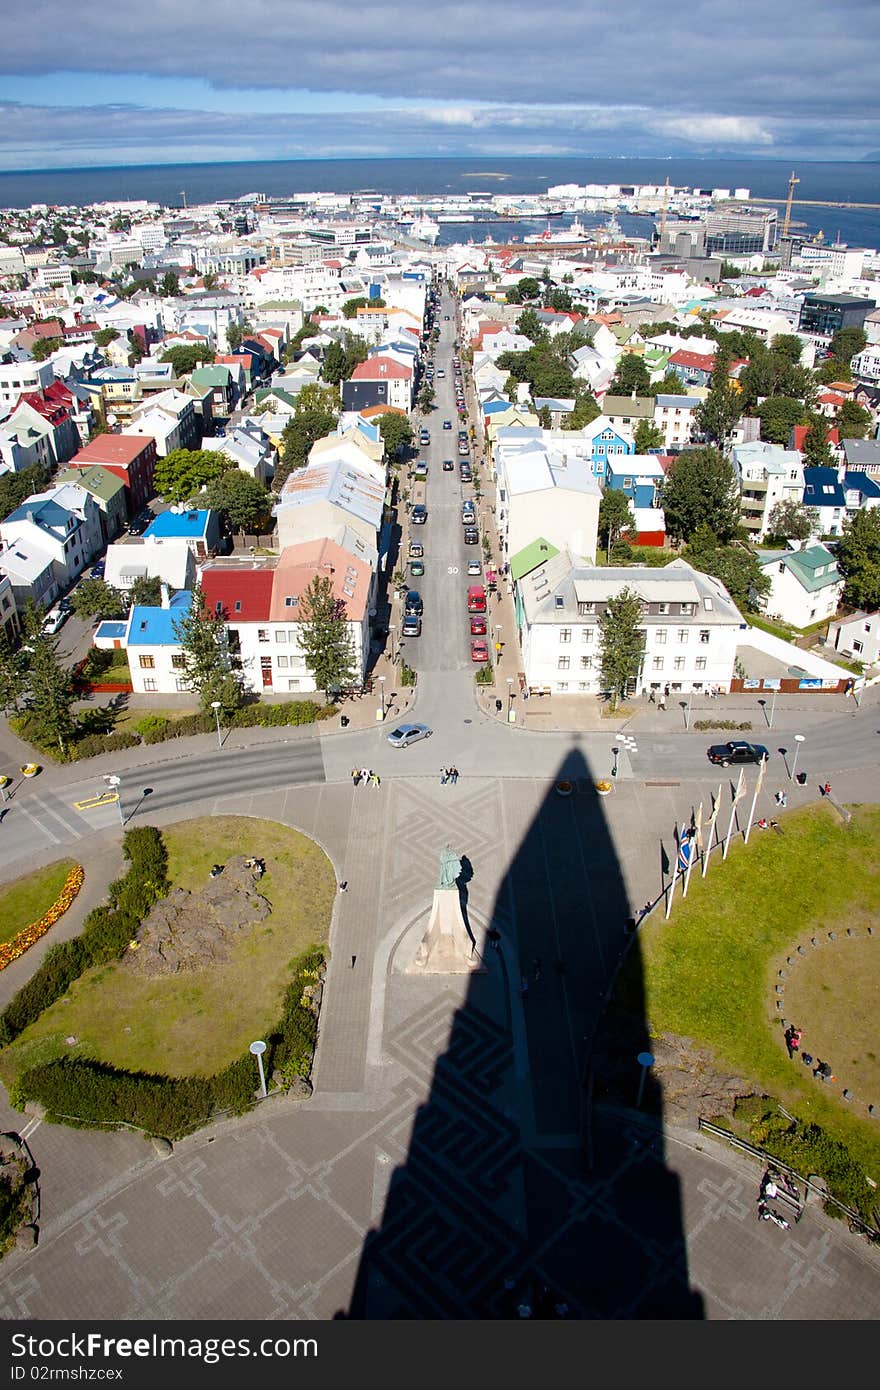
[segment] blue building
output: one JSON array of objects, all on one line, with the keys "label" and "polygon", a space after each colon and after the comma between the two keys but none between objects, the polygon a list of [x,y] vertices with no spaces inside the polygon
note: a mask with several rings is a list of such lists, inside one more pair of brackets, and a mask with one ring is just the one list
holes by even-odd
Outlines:
[{"label": "blue building", "polygon": [[606,470],[605,485],[611,489],[623,491],[636,509],[656,509],[659,505],[659,495],[665,475],[655,455],[628,455],[609,459]]},{"label": "blue building", "polygon": [[158,515],[144,533],[144,538],[158,543],[184,540],[196,558],[206,558],[211,554],[216,554],[221,547],[219,514],[211,509],[181,511],[170,510]]}]

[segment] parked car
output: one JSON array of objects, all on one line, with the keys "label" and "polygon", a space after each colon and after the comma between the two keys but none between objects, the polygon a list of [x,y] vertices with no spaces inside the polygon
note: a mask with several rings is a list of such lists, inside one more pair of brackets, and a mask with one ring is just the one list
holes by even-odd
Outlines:
[{"label": "parked car", "polygon": [[408,549],[408,552],[410,559],[422,559],[424,556],[424,547],[420,542],[410,541]]},{"label": "parked car", "polygon": [[452,431],[452,421],[446,418],[443,423],[443,431]]},{"label": "parked car", "polygon": [[417,637],[421,635],[422,622],[421,617],[416,614],[407,614],[403,620],[401,630],[402,636],[407,637]]},{"label": "parked car", "polygon": [[486,613],[487,608],[485,590],[482,585],[473,585],[468,588],[467,595],[467,610],[469,614],[478,613]]},{"label": "parked car", "polygon": [[726,767],[732,764],[760,763],[763,759],[769,757],[767,748],[759,744],[753,744],[743,741],[728,741],[730,742],[710,746],[708,750],[708,757],[713,764]]},{"label": "parked car", "polygon": [[404,609],[405,615],[415,614],[421,616],[424,608],[423,601],[419,592],[413,589],[408,591],[405,598]]},{"label": "parked car", "polygon": [[89,575],[89,579],[103,579],[105,572],[105,561],[102,560],[97,562],[90,568]]},{"label": "parked car", "polygon": [[414,476],[417,481],[423,481],[427,479],[428,473],[428,463],[424,460],[416,460],[414,467]]},{"label": "parked car", "polygon": [[465,527],[472,527],[476,525],[476,515],[474,509],[463,507],[461,516],[462,522]]},{"label": "parked car", "polygon": [[419,577],[423,576],[425,572],[425,568],[423,560],[417,559],[412,559],[410,562],[410,572],[413,577]]},{"label": "parked car", "polygon": [[471,643],[471,659],[473,662],[484,663],[488,661],[489,656],[487,644],[485,640],[473,640]]},{"label": "parked car", "polygon": [[69,610],[56,605],[47,612],[42,624],[42,630],[45,635],[55,635],[67,620],[69,616]]},{"label": "parked car", "polygon": [[466,526],[464,530],[464,540],[465,544],[479,544],[479,534],[477,528],[474,526]]},{"label": "parked car", "polygon": [[454,461],[451,459],[444,459],[442,465],[443,471],[454,471]]},{"label": "parked car", "polygon": [[417,525],[425,524],[428,514],[427,507],[423,504],[415,504],[412,508],[410,513],[412,524]]},{"label": "parked car", "polygon": [[460,479],[462,483],[468,483],[472,481],[472,473],[469,465],[466,464],[461,466],[460,471]]},{"label": "parked car", "polygon": [[469,445],[465,442],[459,442],[458,451],[460,457],[469,459],[470,455]]},{"label": "parked car", "polygon": [[472,559],[467,562],[467,574],[470,576],[479,576],[481,573],[481,562],[477,559]]},{"label": "parked car", "polygon": [[392,747],[399,748],[405,748],[417,741],[431,736],[432,731],[427,725],[418,723],[404,724],[393,730],[387,736],[387,740]]},{"label": "parked car", "polygon": [[470,632],[472,636],[485,636],[487,632],[487,626],[485,617],[475,615],[470,618]]},{"label": "parked car", "polygon": [[430,432],[425,428],[421,428],[419,436],[419,442],[421,446],[430,444]]}]

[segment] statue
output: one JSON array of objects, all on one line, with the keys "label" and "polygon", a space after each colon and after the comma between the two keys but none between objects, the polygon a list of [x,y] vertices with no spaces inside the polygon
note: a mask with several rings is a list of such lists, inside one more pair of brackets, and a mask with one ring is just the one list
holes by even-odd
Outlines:
[{"label": "statue", "polygon": [[447,845],[440,853],[440,874],[439,889],[450,889],[455,887],[456,881],[461,871],[461,862],[456,853]]}]

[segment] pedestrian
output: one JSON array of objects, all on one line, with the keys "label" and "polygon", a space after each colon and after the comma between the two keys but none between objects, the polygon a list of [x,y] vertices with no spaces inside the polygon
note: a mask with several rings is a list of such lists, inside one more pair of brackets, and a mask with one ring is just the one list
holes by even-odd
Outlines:
[{"label": "pedestrian", "polygon": [[500,949],[501,934],[498,930],[493,928],[487,933],[491,947],[496,950]]},{"label": "pedestrian", "polygon": [[445,785],[448,780],[448,770],[444,768],[440,768],[440,779],[441,785]]},{"label": "pedestrian", "polygon": [[827,797],[831,795],[831,786],[830,782],[827,782],[822,786],[821,791],[822,795]]},{"label": "pedestrian", "polygon": [[666,697],[664,693],[661,693],[658,700],[658,709],[665,711],[666,707]]},{"label": "pedestrian", "polygon": [[641,908],[639,920],[643,920],[652,911],[653,905],[649,899]]},{"label": "pedestrian", "polygon": [[787,795],[784,790],[778,790],[775,795],[775,802],[783,809],[787,808],[788,802]]},{"label": "pedestrian", "polygon": [[450,771],[450,775],[453,785],[457,784],[459,773],[457,767],[453,766],[453,767]]},{"label": "pedestrian", "polygon": [[828,1063],[817,1059],[817,1064],[813,1071],[813,1076],[819,1078],[824,1082],[833,1082],[835,1078]]},{"label": "pedestrian", "polygon": [[537,982],[541,979],[542,971],[542,961],[539,956],[535,956],[532,963],[533,965],[533,977],[535,982]]},{"label": "pedestrian", "polygon": [[668,698],[670,694],[670,687],[668,683],[664,687],[663,692],[664,698]]},{"label": "pedestrian", "polygon": [[374,785],[378,788],[381,783],[379,774],[375,771],[371,771],[371,779]]},{"label": "pedestrian", "polygon": [[356,966],[357,955],[353,954],[351,957],[351,967],[352,969]]},{"label": "pedestrian", "polygon": [[369,783],[370,775],[370,770],[365,767],[360,770],[360,779],[365,786]]},{"label": "pedestrian", "polygon": [[357,786],[360,780],[360,770],[357,768],[353,768],[351,771],[351,775],[354,787],[358,787]]},{"label": "pedestrian", "polygon": [[654,704],[656,703],[656,690],[652,687],[649,694],[649,703]]}]

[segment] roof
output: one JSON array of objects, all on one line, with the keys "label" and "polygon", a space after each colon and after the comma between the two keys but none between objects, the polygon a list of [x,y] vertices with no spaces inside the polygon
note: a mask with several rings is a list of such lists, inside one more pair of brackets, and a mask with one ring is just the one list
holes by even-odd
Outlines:
[{"label": "roof", "polygon": [[843,439],[842,444],[847,465],[851,467],[880,468],[880,440],[857,440]]},{"label": "roof", "polygon": [[[839,571],[833,553],[821,544],[814,544],[803,549],[768,558],[761,561],[763,567],[781,563],[792,573],[806,591],[812,593],[838,583],[842,583],[842,576]],[[810,470],[832,472],[834,470]]]},{"label": "roof", "polygon": [[70,468],[58,474],[55,481],[60,484],[65,483],[77,484],[96,497],[105,502],[109,501],[120,492],[124,493],[126,487],[124,481],[106,468],[94,465],[86,468]]},{"label": "roof", "polygon": [[669,364],[673,366],[680,365],[689,369],[697,369],[702,371],[711,372],[714,368],[715,360],[714,356],[708,356],[704,354],[678,349],[669,358]]},{"label": "roof", "polygon": [[510,558],[510,573],[514,581],[518,581],[542,564],[559,554],[558,548],[544,538],[539,537]]},{"label": "roof", "polygon": [[195,384],[216,387],[225,387],[229,385],[231,380],[230,368],[223,365],[213,365],[195,369],[191,374],[191,379]]},{"label": "roof", "polygon": [[[808,425],[798,425],[793,427],[792,438],[792,446],[795,451],[803,452],[805,437],[811,427]],[[831,428],[826,429],[826,439],[829,444],[836,445],[839,443],[839,433],[837,427]]]},{"label": "roof", "polygon": [[845,496],[835,468],[825,467],[804,468],[804,506],[823,507],[827,506],[840,507],[845,506]]},{"label": "roof", "polygon": [[155,441],[148,436],[121,434],[106,434],[97,437],[91,441],[72,458],[71,465],[78,467],[82,464],[111,464],[128,466],[148,450],[155,450]]},{"label": "roof", "polygon": [[209,612],[221,611],[228,622],[268,621],[270,614],[275,565],[267,566],[258,562],[251,562],[228,567],[211,564],[201,567],[200,582]]},{"label": "roof", "polygon": [[602,402],[602,410],[604,415],[611,417],[628,417],[640,419],[653,419],[654,407],[655,402],[653,398],[611,395],[606,395]]},{"label": "roof", "polygon": [[402,365],[389,356],[375,356],[359,364],[352,373],[351,380],[367,380],[372,381],[388,379],[410,380],[413,374],[411,367]]},{"label": "roof", "polygon": [[300,621],[305,616],[299,603],[315,577],[325,577],[331,580],[334,596],[345,605],[346,617],[353,621],[361,621],[367,608],[372,576],[371,568],[330,539],[322,538],[286,547],[282,552],[274,576],[270,616],[272,621]]},{"label": "roof", "polygon": [[326,501],[338,506],[378,528],[381,523],[386,491],[385,486],[351,464],[337,458],[308,464],[306,468],[293,471],[285,481],[275,512],[276,517],[286,507],[304,506]]},{"label": "roof", "polygon": [[695,408],[701,404],[701,398],[689,395],[658,395],[655,399],[657,405],[663,408],[690,409]]},{"label": "roof", "polygon": [[129,618],[127,646],[144,646],[153,647],[164,646],[180,648],[180,641],[175,632],[175,623],[188,614],[192,603],[192,591],[185,590],[172,595],[168,608],[157,606],[136,606],[132,608]]},{"label": "roof", "polygon": [[169,510],[158,515],[144,532],[144,536],[149,537],[178,539],[201,538],[205,536],[211,514],[209,510],[193,509],[180,513]]}]

